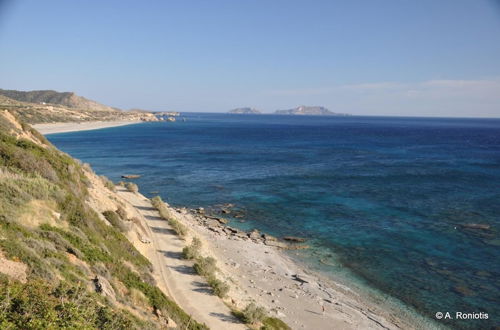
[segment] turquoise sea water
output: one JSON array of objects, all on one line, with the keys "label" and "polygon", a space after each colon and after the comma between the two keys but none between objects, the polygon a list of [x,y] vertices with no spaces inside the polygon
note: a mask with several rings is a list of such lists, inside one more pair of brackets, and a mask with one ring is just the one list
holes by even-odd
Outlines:
[{"label": "turquoise sea water", "polygon": [[[245,222],[234,221],[235,226],[259,229],[278,236],[291,235],[308,238],[312,250],[301,252],[303,259],[327,274],[335,274],[343,265],[363,282],[401,300],[432,319],[436,312],[488,312],[489,320],[440,320],[453,328],[490,328],[499,324],[500,308],[500,119],[443,119],[364,117],[307,117],[256,115],[188,114],[186,122],[166,123],[148,123],[100,130],[49,135],[49,139],[60,149],[92,165],[96,172],[118,181],[121,174],[131,173],[143,175],[137,182],[145,195],[152,196],[157,192],[173,206],[207,207],[230,202],[245,210]],[[470,228],[462,226],[474,223],[488,225],[489,229]]]}]

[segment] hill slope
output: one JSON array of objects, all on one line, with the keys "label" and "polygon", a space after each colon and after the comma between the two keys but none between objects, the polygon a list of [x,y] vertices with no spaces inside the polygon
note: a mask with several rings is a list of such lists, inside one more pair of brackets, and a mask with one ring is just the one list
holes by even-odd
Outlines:
[{"label": "hill slope", "polygon": [[6,90],[0,89],[0,94],[11,99],[24,102],[43,104],[51,104],[64,106],[69,108],[90,111],[104,111],[111,112],[119,110],[79,96],[72,92],[59,92],[51,90],[20,91],[14,90]]},{"label": "hill slope", "polygon": [[143,243],[133,239],[140,234],[143,219],[135,218],[139,215],[130,205],[114,192],[114,185],[107,180],[96,176],[88,165],[84,165],[58,150],[36,131],[13,116],[9,111],[1,110],[0,115],[0,306],[0,328],[22,328],[151,329],[178,326],[182,328],[201,329],[206,327],[193,320],[156,286],[155,275],[150,261],[139,252]]},{"label": "hill slope", "polygon": [[[59,93],[52,91],[39,91],[27,92],[0,90],[0,110],[8,110],[24,121],[31,124],[57,122],[70,122],[93,121],[101,120],[104,121],[116,120],[133,121],[154,121],[158,120],[156,116],[150,112],[128,111],[121,111],[75,95],[74,93]],[[60,103],[50,103],[40,100],[43,100]]]}]

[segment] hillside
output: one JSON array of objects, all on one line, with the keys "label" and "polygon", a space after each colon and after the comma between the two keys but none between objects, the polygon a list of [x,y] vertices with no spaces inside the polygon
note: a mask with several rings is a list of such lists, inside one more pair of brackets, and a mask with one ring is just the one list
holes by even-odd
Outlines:
[{"label": "hillside", "polygon": [[60,328],[91,329],[153,329],[178,326],[183,329],[202,329],[206,327],[198,323],[187,314],[157,286],[157,275],[150,260],[141,253],[148,245],[147,232],[144,232],[145,220],[136,209],[115,193],[116,187],[106,178],[96,176],[89,166],[81,163],[56,149],[39,133],[7,111],[0,110],[0,306],[0,323],[2,329],[53,329]]},{"label": "hillside", "polygon": [[113,108],[85,98],[77,95],[72,92],[59,92],[51,90],[20,91],[14,90],[6,90],[0,89],[0,95],[7,97],[11,99],[23,102],[42,104],[47,104],[58,105],[74,109],[89,111],[101,111],[110,112],[119,111],[119,109]]},{"label": "hillside", "polygon": [[293,109],[283,110],[277,110],[276,109],[275,114],[286,115],[346,115],[344,114],[335,113],[331,111],[324,107],[318,106],[300,106],[298,107]]},{"label": "hillside", "polygon": [[52,91],[40,91],[26,92],[6,90],[0,90],[0,110],[8,110],[24,121],[31,124],[58,122],[106,121],[116,120],[133,121],[154,121],[158,120],[156,116],[150,112],[128,111],[121,111],[75,95],[74,93],[59,93]]},{"label": "hillside", "polygon": [[244,108],[238,108],[230,110],[228,113],[237,114],[261,114],[261,111],[258,110],[254,108],[246,107],[242,107]]}]

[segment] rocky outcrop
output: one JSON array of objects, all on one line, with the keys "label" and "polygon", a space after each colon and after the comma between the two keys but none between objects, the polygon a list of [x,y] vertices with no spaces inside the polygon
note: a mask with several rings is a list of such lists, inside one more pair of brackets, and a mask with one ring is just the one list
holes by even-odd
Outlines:
[{"label": "rocky outcrop", "polygon": [[[249,232],[244,231],[227,225],[228,221],[227,219],[206,214],[207,211],[201,207],[199,208],[189,210],[185,208],[178,208],[174,210],[181,214],[186,214],[190,213],[197,222],[208,230],[217,234],[225,236],[229,239],[246,241],[250,241],[257,244],[263,244],[281,249],[304,249],[309,247],[305,245],[295,244],[291,245],[284,242],[275,237],[265,233],[262,233],[256,229]],[[226,204],[232,207],[234,205]],[[298,241],[294,242],[298,244]],[[300,238],[298,238],[300,242]]]},{"label": "rocky outcrop", "polygon": [[306,240],[307,239],[298,237],[290,236],[286,236],[282,238],[284,239],[282,240],[289,241],[295,243],[302,243],[306,241]]}]

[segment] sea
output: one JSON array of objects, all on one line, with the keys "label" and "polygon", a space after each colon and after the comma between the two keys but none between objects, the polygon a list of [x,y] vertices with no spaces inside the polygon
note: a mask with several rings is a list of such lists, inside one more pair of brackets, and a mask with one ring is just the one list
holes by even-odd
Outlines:
[{"label": "sea", "polygon": [[[254,228],[278,237],[295,236],[305,238],[310,249],[290,252],[294,258],[323,275],[342,280],[401,304],[431,320],[454,329],[490,329],[500,324],[500,119],[418,118],[395,117],[248,115],[185,113],[175,122],[153,122],[97,130],[47,135],[49,140],[60,149],[91,165],[96,172],[118,182],[122,174],[141,174],[135,181],[146,196],[159,195],[172,206],[209,209],[222,204],[232,204],[239,210],[238,217],[227,216],[233,226],[249,230]],[[436,313],[443,313],[443,319],[436,318]],[[468,315],[457,318],[457,312]]]}]

